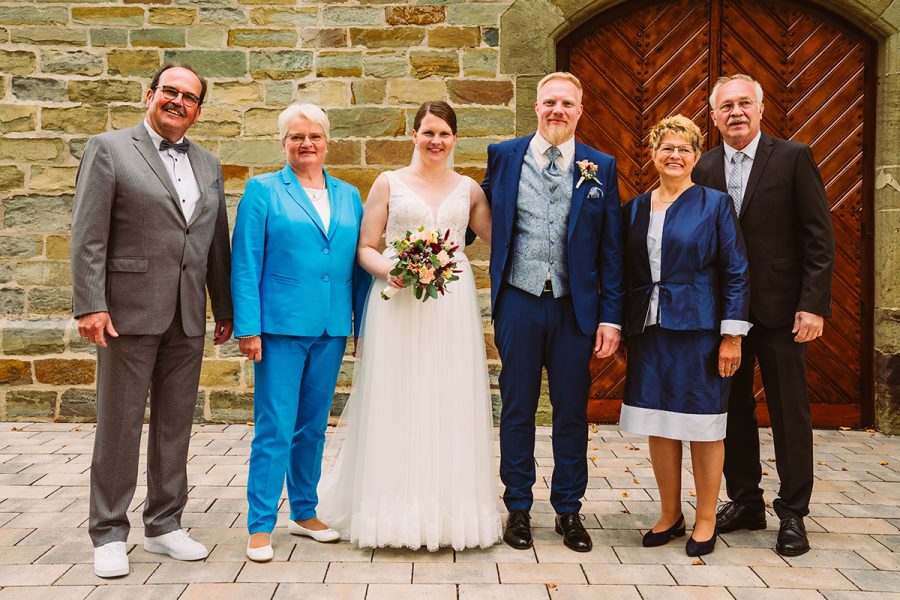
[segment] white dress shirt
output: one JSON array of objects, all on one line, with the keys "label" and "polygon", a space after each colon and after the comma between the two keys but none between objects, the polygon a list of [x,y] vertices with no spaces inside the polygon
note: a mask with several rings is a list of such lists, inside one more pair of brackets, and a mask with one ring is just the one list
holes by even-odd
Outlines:
[{"label": "white dress shirt", "polygon": [[[546,151],[553,145],[537,132],[529,144],[529,148],[538,166],[542,170],[546,168],[549,163]],[[562,173],[566,173],[573,158],[575,153],[575,141],[574,136],[557,146],[562,155],[557,159],[556,164]]]},{"label": "white dress shirt", "polygon": [[[158,151],[161,159],[179,196],[178,200],[186,222],[190,222],[200,196],[200,190],[193,172],[187,153],[180,153],[171,148],[164,151],[158,150],[163,139],[151,126],[145,119],[144,123],[153,144]],[[183,141],[183,137],[178,143]]]},{"label": "white dress shirt", "polygon": [[[745,156],[742,166],[742,191],[745,196],[750,173],[761,136],[759,131],[752,141],[747,146],[740,150]],[[729,175],[734,166],[733,157],[738,150],[730,146],[723,141],[724,159],[725,181],[728,181]]]},{"label": "white dress shirt", "polygon": [[312,202],[323,224],[326,235],[329,230],[330,220],[331,216],[329,194],[327,188],[322,189],[308,188],[304,186],[303,189]]}]

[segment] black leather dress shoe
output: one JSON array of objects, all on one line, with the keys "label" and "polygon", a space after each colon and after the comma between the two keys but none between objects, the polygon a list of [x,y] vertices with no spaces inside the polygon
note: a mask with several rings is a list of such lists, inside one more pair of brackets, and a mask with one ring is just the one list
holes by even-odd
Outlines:
[{"label": "black leather dress shoe", "polygon": [[785,556],[798,556],[808,552],[810,548],[805,527],[802,518],[798,516],[789,516],[781,521],[775,549],[778,554]]},{"label": "black leather dress shoe", "polygon": [[503,539],[505,543],[514,548],[519,549],[527,549],[532,546],[533,541],[530,524],[530,515],[528,511],[521,510],[519,511],[510,511],[503,534]]},{"label": "black leather dress shoe", "polygon": [[555,523],[555,532],[563,536],[564,545],[573,550],[579,552],[589,552],[592,548],[592,540],[581,522],[582,518],[580,514],[576,512],[558,514]]},{"label": "black leather dress shoe", "polygon": [[686,553],[688,556],[697,557],[709,554],[713,552],[715,547],[718,534],[718,531],[714,530],[712,537],[706,541],[698,542],[691,536],[687,542],[685,548]]},{"label": "black leather dress shoe", "polygon": [[716,527],[719,533],[729,533],[740,529],[755,530],[766,529],[766,518],[765,511],[756,512],[742,505],[732,502],[727,502],[718,509],[716,517]]},{"label": "black leather dress shoe", "polygon": [[661,532],[653,532],[652,528],[643,536],[642,543],[643,547],[655,547],[664,545],[674,537],[680,537],[685,535],[686,529],[683,515],[682,514],[673,526]]}]

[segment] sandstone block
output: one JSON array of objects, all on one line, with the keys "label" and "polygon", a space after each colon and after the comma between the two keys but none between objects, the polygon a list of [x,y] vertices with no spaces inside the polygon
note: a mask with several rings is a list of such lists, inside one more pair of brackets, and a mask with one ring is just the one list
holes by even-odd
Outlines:
[{"label": "sandstone block", "polygon": [[131,106],[121,105],[110,107],[110,121],[112,129],[119,129],[127,127],[131,127],[141,122],[147,112],[144,106]]},{"label": "sandstone block", "polygon": [[8,385],[26,385],[32,383],[31,364],[26,361],[0,358],[0,383]]},{"label": "sandstone block", "polygon": [[247,136],[258,136],[267,135],[277,139],[278,131],[278,117],[282,109],[253,108],[244,112],[243,117],[243,133]]},{"label": "sandstone block", "polygon": [[240,361],[236,360],[205,360],[202,366],[199,385],[213,387],[232,386],[240,383],[240,376],[241,368]]},{"label": "sandstone block", "polygon": [[129,31],[131,46],[133,47],[168,48],[184,47],[186,43],[186,33],[184,29],[178,28],[143,28]]},{"label": "sandstone block", "polygon": [[364,46],[370,49],[387,47],[396,48],[406,48],[421,45],[425,37],[425,29],[412,27],[393,27],[391,28],[350,28],[350,40],[351,46]]},{"label": "sandstone block", "polygon": [[195,8],[166,6],[159,6],[149,8],[149,21],[151,24],[164,25],[183,26],[192,25],[197,19],[197,12]]},{"label": "sandstone block", "polygon": [[379,52],[369,52],[364,55],[363,62],[365,75],[371,77],[390,79],[390,78],[403,77],[409,74],[409,63],[404,52],[394,51],[381,51]]},{"label": "sandstone block", "polygon": [[242,105],[262,102],[263,98],[263,88],[259,83],[253,82],[226,81],[222,82],[214,82],[209,93],[210,100],[220,104],[233,104]]},{"label": "sandstone block", "polygon": [[68,9],[64,6],[37,7],[24,5],[26,6],[5,6],[0,9],[0,24],[5,25],[50,25],[65,26],[68,22]]},{"label": "sandstone block", "polygon": [[463,75],[466,77],[496,77],[498,71],[499,53],[497,49],[493,48],[476,48],[464,50],[462,60]]},{"label": "sandstone block", "polygon": [[2,345],[3,353],[11,356],[22,355],[29,356],[60,353],[65,350],[64,335],[67,321],[41,320],[32,321],[7,321],[2,330]]},{"label": "sandstone block", "polygon": [[402,5],[400,6],[390,6],[385,8],[385,20],[390,25],[428,25],[443,22],[446,18],[446,7],[434,5],[414,6]]},{"label": "sandstone block", "polygon": [[42,52],[41,71],[45,73],[62,74],[66,75],[70,74],[92,76],[100,75],[103,71],[103,57],[94,53],[82,50],[47,50]]},{"label": "sandstone block", "polygon": [[495,27],[481,27],[481,34],[482,38],[486,45],[491,47],[495,47],[499,46],[499,28]]},{"label": "sandstone block", "polygon": [[[225,189],[229,191],[241,191],[249,178],[249,167],[238,165],[223,164],[222,166],[225,185]],[[229,222],[233,224],[234,220],[230,217]]]},{"label": "sandstone block", "polygon": [[351,84],[352,97],[351,102],[354,104],[381,104],[384,100],[386,92],[387,84],[386,80],[370,79],[355,81]]},{"label": "sandstone block", "polygon": [[12,275],[20,285],[62,286],[71,285],[71,273],[69,263],[65,261],[21,261],[16,264]]},{"label": "sandstone block", "polygon": [[94,382],[95,360],[75,359],[60,359],[54,358],[34,361],[36,379],[40,383],[52,385],[69,385],[90,384]]},{"label": "sandstone block", "polygon": [[363,109],[337,109],[330,111],[329,117],[331,122],[331,135],[337,138],[346,137],[378,137],[402,135],[406,129],[404,116],[402,110],[391,108],[367,108]]},{"label": "sandstone block", "polygon": [[97,47],[124,47],[128,45],[128,30],[111,28],[91,28],[90,33],[91,45]]},{"label": "sandstone block", "polygon": [[205,6],[201,5],[198,12],[199,20],[202,23],[211,23],[232,26],[236,24],[247,23],[247,16],[242,8],[231,6]]},{"label": "sandstone block", "polygon": [[219,391],[211,391],[209,394],[209,406],[211,415],[213,420],[228,422],[251,422],[253,419],[253,394],[249,392]]},{"label": "sandstone block", "polygon": [[225,42],[227,31],[222,27],[215,25],[209,25],[207,26],[196,26],[192,27],[187,30],[187,37],[188,45],[195,48],[217,49],[225,46]]},{"label": "sandstone block", "polygon": [[255,78],[284,79],[292,79],[301,78],[311,73],[312,67],[313,53],[308,51],[286,50],[271,52],[251,52],[249,57],[250,69],[250,74]]},{"label": "sandstone block", "polygon": [[372,25],[376,26],[384,24],[384,13],[382,9],[377,7],[353,6],[325,6],[322,12],[324,24],[329,26],[338,25]]},{"label": "sandstone block", "polygon": [[284,157],[280,143],[276,138],[265,140],[224,141],[220,146],[219,156],[222,161],[232,164],[245,165],[283,165]]},{"label": "sandstone block", "polygon": [[228,46],[253,47],[267,47],[292,48],[297,45],[298,34],[294,30],[288,29],[232,29],[228,31]]},{"label": "sandstone block", "polygon": [[48,259],[70,259],[70,246],[71,240],[69,235],[50,235],[46,237],[45,246],[45,253]]},{"label": "sandstone block", "polygon": [[79,107],[63,108],[43,108],[41,112],[42,129],[49,131],[60,131],[68,133],[81,133],[94,134],[106,131],[107,121],[107,108],[103,106],[84,105]]},{"label": "sandstone block", "polygon": [[357,77],[362,76],[362,54],[358,52],[336,51],[327,50],[318,52],[316,58],[316,75],[321,78],[332,77]]},{"label": "sandstone block", "polygon": [[441,100],[446,98],[447,93],[445,81],[440,80],[431,80],[427,81],[403,79],[393,79],[389,81],[388,90],[388,102],[394,104],[412,104],[417,105],[429,100]]},{"label": "sandstone block", "polygon": [[0,315],[19,315],[24,313],[25,299],[24,289],[16,287],[10,288],[0,288]]},{"label": "sandstone block", "polygon": [[481,39],[481,33],[478,27],[461,27],[443,26],[430,29],[428,33],[428,45],[432,48],[453,48],[476,47],[480,45]]},{"label": "sandstone block", "polygon": [[0,160],[25,161],[47,161],[59,159],[64,153],[64,145],[62,141],[57,139],[19,138],[13,139],[5,138],[0,140]]},{"label": "sandstone block", "polygon": [[3,209],[3,224],[5,228],[44,233],[53,232],[68,232],[70,228],[73,197],[69,195],[61,196],[51,196],[31,194],[8,197],[1,201]]},{"label": "sandstone block", "polygon": [[92,422],[96,421],[96,393],[94,389],[74,388],[69,388],[62,393],[60,400],[60,404],[59,417],[61,421],[68,422]]},{"label": "sandstone block", "polygon": [[32,77],[18,77],[14,76],[12,79],[12,92],[15,97],[20,100],[49,101],[53,101],[58,102],[66,100],[66,82],[62,80],[56,79]]},{"label": "sandstone block", "polygon": [[8,192],[14,190],[18,190],[24,187],[24,172],[14,165],[7,165],[5,166],[0,166],[0,188]]},{"label": "sandstone block", "polygon": [[318,8],[314,6],[292,7],[268,7],[255,7],[250,10],[250,18],[251,22],[257,25],[277,25],[297,27],[305,27],[317,25],[318,13]]},{"label": "sandstone block", "polygon": [[13,29],[10,33],[10,43],[17,44],[85,46],[87,45],[87,31],[82,29],[75,29],[59,27],[30,27],[28,28]]},{"label": "sandstone block", "polygon": [[432,76],[447,77],[451,77],[458,76],[460,68],[458,56],[456,52],[443,51],[411,51],[410,56],[411,72],[414,77],[420,78],[424,78]]},{"label": "sandstone block", "polygon": [[327,29],[306,29],[301,33],[300,42],[300,46],[306,48],[310,47],[329,48],[340,48],[347,47],[348,43],[348,30],[340,28],[329,28]]},{"label": "sandstone block", "polygon": [[206,137],[236,137],[240,135],[241,125],[241,116],[239,112],[233,109],[215,106],[207,106],[203,111],[200,118],[190,130],[191,136]]},{"label": "sandstone block", "polygon": [[457,112],[460,122],[465,124],[465,128],[460,132],[467,137],[488,136],[510,136],[514,134],[515,120],[515,114],[513,110],[498,108],[459,108]]},{"label": "sandstone block", "polygon": [[110,5],[106,6],[78,6],[71,9],[73,23],[107,26],[131,26],[136,27],[144,24],[145,12],[142,7],[132,6],[121,6]]},{"label": "sandstone block", "polygon": [[[454,153],[456,164],[472,163],[485,164],[487,159],[487,146],[497,140],[478,138],[459,138],[455,148]],[[462,122],[459,127],[463,128],[468,125]]]},{"label": "sandstone block", "polygon": [[36,110],[33,106],[10,104],[0,105],[0,133],[34,131],[36,122]]},{"label": "sandstone block", "polygon": [[254,362],[249,360],[242,361],[242,371],[243,385],[247,388],[253,388],[255,384],[255,373]]},{"label": "sandstone block", "polygon": [[270,105],[281,106],[285,106],[291,103],[294,97],[294,83],[291,81],[272,81],[264,83],[264,90],[265,102]]},{"label": "sandstone block", "polygon": [[453,5],[449,6],[447,12],[447,23],[453,25],[499,26],[500,15],[508,8],[508,3],[498,4],[480,4]]},{"label": "sandstone block", "polygon": [[49,391],[23,390],[9,390],[6,395],[6,419],[13,421],[40,419],[45,420],[51,419],[55,416],[57,393]]},{"label": "sandstone block", "polygon": [[32,52],[27,51],[5,50],[0,50],[0,64],[3,64],[3,70],[6,74],[17,75],[30,75],[35,71],[36,65],[36,55]]},{"label": "sandstone block", "polygon": [[142,98],[142,90],[141,83],[136,81],[127,81],[109,79],[105,80],[72,80],[67,83],[69,101],[78,102],[139,102]]},{"label": "sandstone block", "polygon": [[160,64],[158,52],[154,50],[111,50],[107,56],[109,75],[132,76],[149,77],[159,68]]},{"label": "sandstone block", "polygon": [[164,61],[189,64],[206,78],[216,78],[241,77],[247,74],[246,54],[242,51],[224,50],[219,51],[213,50],[167,50],[164,54]]},{"label": "sandstone block", "polygon": [[337,140],[333,139],[329,142],[328,151],[329,149],[326,165],[356,165],[360,164],[360,160],[362,147],[362,143],[355,140]]},{"label": "sandstone block", "polygon": [[10,235],[0,235],[0,257],[30,258],[40,254],[40,237],[33,235],[25,235],[14,234]]},{"label": "sandstone block", "polygon": [[298,101],[314,103],[322,107],[329,107],[344,106],[348,92],[347,92],[349,85],[345,82],[330,80],[314,80],[307,83],[300,84],[297,89],[298,97]]},{"label": "sandstone block", "polygon": [[360,192],[362,198],[366,198],[373,182],[382,171],[380,168],[362,168],[358,166],[335,166],[329,169],[330,174],[356,187]]},{"label": "sandstone block", "polygon": [[33,287],[28,290],[28,308],[29,314],[44,314],[67,315],[71,313],[72,307],[72,289],[69,287]]},{"label": "sandstone block", "polygon": [[367,140],[365,147],[365,156],[367,165],[384,165],[388,166],[409,164],[412,156],[413,145],[410,140]]},{"label": "sandstone block", "polygon": [[58,167],[40,166],[36,165],[32,167],[32,173],[30,183],[30,190],[40,192],[61,192],[74,190],[77,167]]},{"label": "sandstone block", "polygon": [[480,81],[463,79],[448,82],[447,86],[450,94],[451,101],[455,103],[466,104],[499,105],[507,105],[513,99],[514,89],[512,83],[507,81]]}]

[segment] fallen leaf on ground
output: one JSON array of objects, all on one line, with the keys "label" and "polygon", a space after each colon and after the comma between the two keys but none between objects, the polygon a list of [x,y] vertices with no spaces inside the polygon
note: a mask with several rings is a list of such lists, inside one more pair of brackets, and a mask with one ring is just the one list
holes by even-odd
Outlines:
[{"label": "fallen leaf on ground", "polygon": [[705,564],[702,559],[697,559],[691,562],[692,565],[703,565]]}]

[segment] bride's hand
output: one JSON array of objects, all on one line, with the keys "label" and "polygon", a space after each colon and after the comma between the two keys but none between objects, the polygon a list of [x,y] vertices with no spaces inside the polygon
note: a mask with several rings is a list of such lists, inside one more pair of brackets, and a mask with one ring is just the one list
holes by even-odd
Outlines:
[{"label": "bride's hand", "polygon": [[398,276],[394,276],[388,275],[387,278],[387,282],[390,286],[394,288],[401,289],[404,287],[404,283],[402,277]]}]

